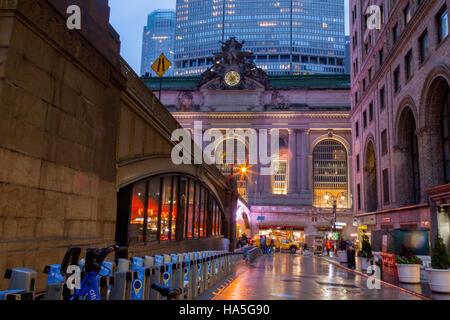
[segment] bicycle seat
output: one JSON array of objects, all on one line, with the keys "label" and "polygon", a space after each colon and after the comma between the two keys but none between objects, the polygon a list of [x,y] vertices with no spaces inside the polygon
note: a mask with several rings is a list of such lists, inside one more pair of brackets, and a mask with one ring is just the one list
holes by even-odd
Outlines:
[{"label": "bicycle seat", "polygon": [[182,290],[181,288],[169,287],[154,283],[151,286],[151,288],[157,291],[163,296],[170,300],[174,299],[181,294],[182,294]]}]

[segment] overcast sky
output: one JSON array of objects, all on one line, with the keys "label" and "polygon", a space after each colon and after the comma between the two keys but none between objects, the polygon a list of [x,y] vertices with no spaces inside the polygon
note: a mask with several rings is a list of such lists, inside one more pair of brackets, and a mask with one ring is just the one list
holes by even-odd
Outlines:
[{"label": "overcast sky", "polygon": [[[148,14],[157,9],[175,9],[176,0],[109,0],[109,4],[111,8],[111,18],[110,20],[112,25],[120,35],[121,39],[121,53],[124,58],[139,75],[140,72],[141,51],[142,41],[142,36],[143,28],[146,24]],[[347,15],[346,19],[348,23],[348,5],[349,0],[345,0],[347,9],[346,11]],[[350,34],[347,22],[346,29],[346,34]]]}]

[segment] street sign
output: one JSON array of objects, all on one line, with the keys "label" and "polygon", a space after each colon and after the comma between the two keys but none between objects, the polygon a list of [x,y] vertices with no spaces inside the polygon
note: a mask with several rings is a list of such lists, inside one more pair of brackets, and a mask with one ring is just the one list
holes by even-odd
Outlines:
[{"label": "street sign", "polygon": [[336,232],[332,234],[332,240],[333,240],[337,241],[339,238],[339,234]]},{"label": "street sign", "polygon": [[258,216],[257,219],[257,221],[264,221],[265,220],[265,216]]},{"label": "street sign", "polygon": [[171,63],[165,56],[164,54],[161,54],[151,67],[156,74],[160,77],[162,77],[166,71],[170,68],[172,64]]}]

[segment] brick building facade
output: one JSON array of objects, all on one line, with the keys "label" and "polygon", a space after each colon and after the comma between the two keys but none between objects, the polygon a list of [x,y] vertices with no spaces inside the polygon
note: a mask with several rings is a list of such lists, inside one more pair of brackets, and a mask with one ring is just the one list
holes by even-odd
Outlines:
[{"label": "brick building facade", "polygon": [[[449,218],[447,208],[450,191],[448,128],[448,121],[450,70],[450,44],[448,34],[448,7],[450,2],[445,0],[404,0],[398,1],[386,0],[360,1],[354,0],[350,2],[352,70],[352,83],[351,92],[352,108],[351,119],[353,127],[354,209],[359,226],[371,232],[373,244],[377,250],[381,251],[381,235],[397,230],[430,230],[432,242],[437,231],[449,245]],[[370,29],[365,21],[371,21],[372,13],[379,18],[381,29]],[[370,5],[378,6],[380,14],[375,11],[367,11]]]}]

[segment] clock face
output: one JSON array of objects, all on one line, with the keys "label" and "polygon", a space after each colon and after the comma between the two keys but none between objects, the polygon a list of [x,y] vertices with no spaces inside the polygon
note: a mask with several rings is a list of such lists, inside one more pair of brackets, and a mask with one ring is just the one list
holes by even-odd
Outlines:
[{"label": "clock face", "polygon": [[236,86],[240,83],[241,78],[239,73],[235,71],[230,71],[227,73],[226,74],[224,79],[226,84],[231,87]]}]

